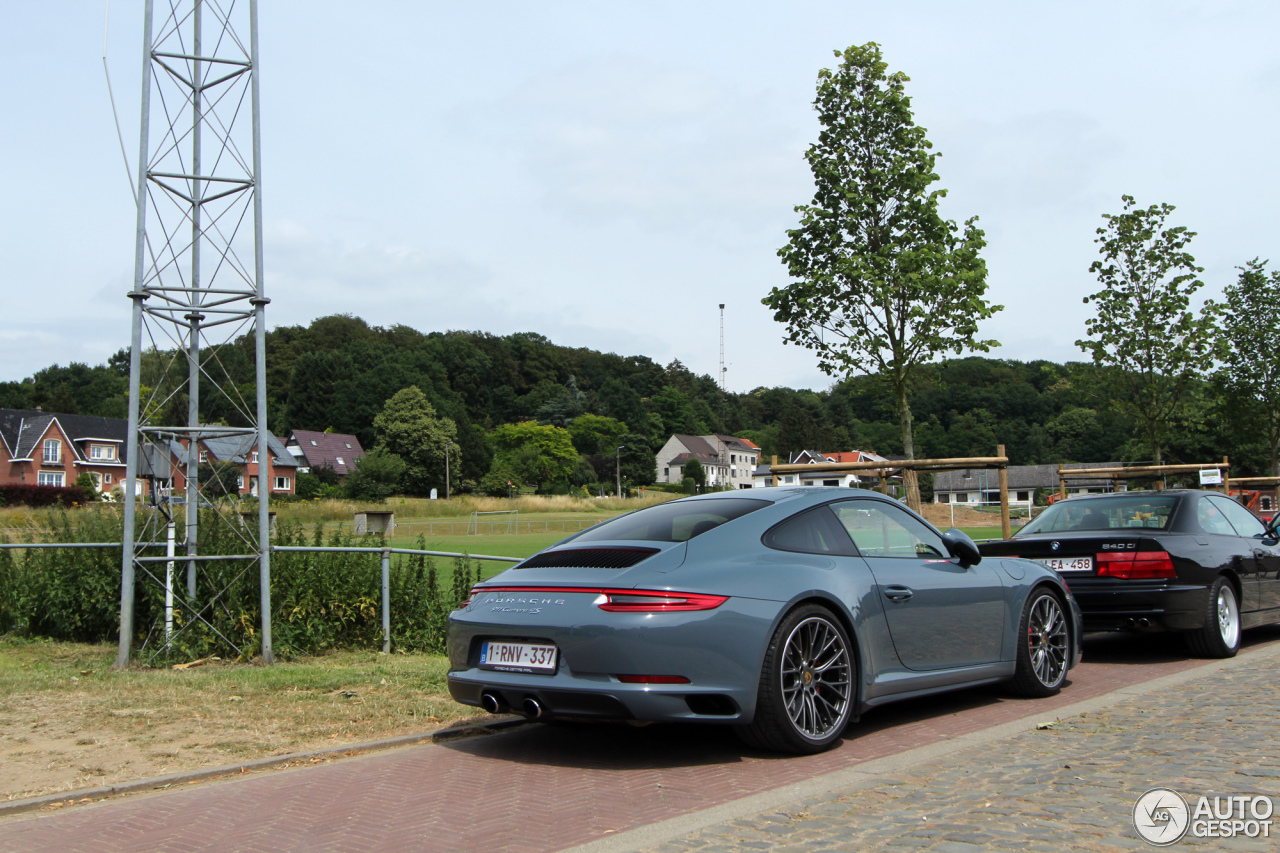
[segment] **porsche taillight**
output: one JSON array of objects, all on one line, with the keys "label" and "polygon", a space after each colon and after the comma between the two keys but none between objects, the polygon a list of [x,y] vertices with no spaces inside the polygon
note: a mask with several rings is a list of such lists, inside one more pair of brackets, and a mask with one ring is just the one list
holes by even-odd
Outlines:
[{"label": "porsche taillight", "polygon": [[1106,552],[1097,554],[1097,576],[1113,577],[1121,579],[1149,579],[1176,578],[1177,573],[1170,555],[1165,551],[1131,551],[1129,552]]},{"label": "porsche taillight", "polygon": [[600,595],[594,603],[603,610],[611,612],[664,612],[710,610],[720,606],[727,600],[728,596],[662,591],[620,590],[600,590]]}]

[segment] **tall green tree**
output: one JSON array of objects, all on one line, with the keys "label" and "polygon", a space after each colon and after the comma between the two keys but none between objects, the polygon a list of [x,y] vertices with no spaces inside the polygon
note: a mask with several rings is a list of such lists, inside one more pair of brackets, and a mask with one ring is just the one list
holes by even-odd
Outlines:
[{"label": "tall green tree", "polygon": [[558,481],[567,481],[578,467],[579,455],[573,445],[569,431],[560,427],[538,424],[532,420],[515,424],[504,424],[488,434],[490,443],[497,453],[494,468],[505,467],[514,471],[522,482],[535,485],[539,492],[545,491],[546,487]]},{"label": "tall green tree", "polygon": [[1002,308],[986,302],[986,267],[980,255],[986,239],[971,217],[962,228],[941,216],[937,205],[946,192],[936,185],[935,156],[924,128],[915,125],[903,72],[888,73],[879,45],[873,42],[836,53],[840,66],[819,71],[815,106],[822,127],[818,139],[805,153],[817,187],[812,203],[795,208],[802,216],[800,228],[788,231],[789,241],[778,253],[795,282],[773,290],[763,301],[787,327],[786,340],[817,352],[820,369],[832,376],[874,372],[890,385],[906,456],[914,459],[913,419],[908,397],[916,369],[944,353],[989,349],[994,342],[977,339],[978,323]]},{"label": "tall green tree", "polygon": [[397,455],[380,446],[375,448],[356,460],[353,468],[346,478],[343,487],[349,498],[356,500],[370,500],[380,502],[395,493],[407,468],[406,463]]},{"label": "tall green tree", "polygon": [[1235,416],[1236,427],[1265,438],[1271,475],[1280,477],[1280,271],[1266,271],[1266,262],[1254,259],[1241,268],[1237,282],[1224,288],[1223,337],[1227,344],[1219,377],[1226,390],[1229,407]]},{"label": "tall green tree", "polygon": [[1105,380],[1100,385],[1111,404],[1136,422],[1151,450],[1156,464],[1163,464],[1169,433],[1180,412],[1188,384],[1211,370],[1218,347],[1216,320],[1219,308],[1210,300],[1198,314],[1190,309],[1191,297],[1204,285],[1197,276],[1202,271],[1186,248],[1195,233],[1182,226],[1166,227],[1166,220],[1175,208],[1165,203],[1142,209],[1126,194],[1122,214],[1103,214],[1106,224],[1097,230],[1101,258],[1090,266],[1103,288],[1082,300],[1095,306],[1096,315],[1085,323],[1089,338],[1075,342],[1103,371]]},{"label": "tall green tree", "polygon": [[373,420],[378,447],[404,460],[405,466],[401,481],[405,492],[416,495],[428,494],[431,488],[444,485],[445,444],[457,440],[456,424],[451,419],[438,417],[423,391],[416,386],[410,386],[395,393],[386,403],[382,411]]}]

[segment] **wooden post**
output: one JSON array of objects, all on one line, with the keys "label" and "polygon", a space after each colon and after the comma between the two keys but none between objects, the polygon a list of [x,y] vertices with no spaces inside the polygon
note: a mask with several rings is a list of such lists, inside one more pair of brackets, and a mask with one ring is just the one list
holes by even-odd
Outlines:
[{"label": "wooden post", "polygon": [[1223,460],[1223,464],[1221,489],[1223,494],[1230,495],[1230,484],[1229,461],[1229,457],[1224,455]]},{"label": "wooden post", "polygon": [[908,467],[903,469],[903,476],[904,486],[906,490],[907,504],[912,510],[918,513],[922,513],[922,502],[919,489],[917,471],[913,468]]},{"label": "wooden post", "polygon": [[[1007,468],[1007,463],[999,465],[998,476],[1000,494],[1002,538],[1006,540],[1011,539],[1011,522],[1009,514],[1009,502]],[[997,456],[1005,457],[1005,446],[1002,444],[997,446]]]}]

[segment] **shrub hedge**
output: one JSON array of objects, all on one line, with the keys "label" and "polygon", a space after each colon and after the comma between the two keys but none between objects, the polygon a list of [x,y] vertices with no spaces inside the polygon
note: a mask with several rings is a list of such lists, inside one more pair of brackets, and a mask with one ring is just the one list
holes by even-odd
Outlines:
[{"label": "shrub hedge", "polygon": [[[274,552],[271,556],[273,653],[285,658],[332,649],[382,646],[381,604],[381,556],[377,553],[313,552]],[[119,548],[51,548],[47,549],[0,549],[0,631],[85,642],[118,642],[121,565]],[[181,546],[174,564],[174,636],[161,656],[165,662],[214,655],[252,657],[261,651],[258,558],[198,563],[195,596],[187,599],[187,577]],[[433,559],[420,555],[393,555],[390,567],[392,648],[408,651],[444,652],[447,615],[465,599],[472,584],[479,580],[479,566],[466,559],[456,559],[443,578]],[[135,644],[143,661],[164,647],[164,561],[138,563],[134,610]],[[121,516],[112,507],[52,512],[38,524],[45,530],[37,541],[33,532],[21,541],[70,543],[121,542]],[[338,527],[329,531],[321,524],[309,533],[300,527],[281,527],[274,544],[343,547],[382,547],[384,541],[376,534],[357,536]],[[205,556],[251,554],[257,549],[245,533],[202,514],[200,553]]]}]

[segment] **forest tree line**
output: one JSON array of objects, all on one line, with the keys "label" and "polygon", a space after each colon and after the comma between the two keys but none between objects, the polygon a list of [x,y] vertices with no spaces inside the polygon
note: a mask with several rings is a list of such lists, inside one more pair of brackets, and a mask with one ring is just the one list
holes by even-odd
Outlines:
[{"label": "forest tree line", "polygon": [[[620,444],[623,475],[634,486],[653,482],[655,453],[671,434],[729,433],[755,441],[766,459],[806,449],[823,451],[870,450],[890,456],[902,453],[901,431],[888,384],[879,376],[855,376],[821,391],[758,387],[746,393],[722,393],[714,380],[674,361],[664,367],[646,356],[625,356],[557,345],[537,333],[497,335],[460,331],[423,333],[403,325],[379,328],[351,315],[319,317],[308,326],[285,326],[266,333],[268,426],[278,436],[297,428],[355,434],[368,450],[380,444],[375,421],[398,391],[418,387],[436,416],[455,425],[454,485],[478,484],[522,435],[506,426],[532,421],[565,430],[580,458],[572,474],[535,485],[549,490],[557,481],[613,483],[616,446]],[[1100,395],[1103,374],[1093,364],[966,357],[925,365],[911,389],[917,458],[988,456],[1003,443],[1013,464],[1150,460],[1151,451],[1132,422]],[[1256,473],[1267,467],[1266,445],[1255,425],[1239,416],[1220,384],[1208,375],[1194,382],[1166,452],[1166,461],[1200,463],[1230,456],[1235,473]],[[53,365],[22,381],[0,383],[0,407],[123,418],[127,416],[128,353],[123,349],[102,365]],[[247,336],[205,356],[206,371],[246,400],[253,400],[253,340]],[[187,373],[183,361],[152,351],[143,358],[144,399],[152,388],[180,387]],[[243,426],[249,423],[231,395],[215,394],[207,384],[201,396],[203,422]],[[186,397],[173,395],[156,423],[185,423]],[[438,470],[420,471],[414,491],[443,484],[443,455]]]}]

